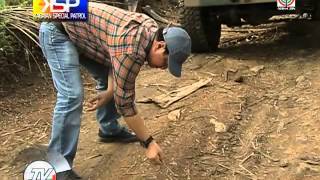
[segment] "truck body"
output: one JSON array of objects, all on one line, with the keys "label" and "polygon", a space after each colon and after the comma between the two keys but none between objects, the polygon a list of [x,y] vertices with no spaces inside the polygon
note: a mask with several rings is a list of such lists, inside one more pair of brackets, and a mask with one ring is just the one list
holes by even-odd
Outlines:
[{"label": "truck body", "polygon": [[[189,33],[192,39],[194,52],[205,52],[214,50],[218,47],[221,31],[221,24],[225,24],[228,26],[239,26],[246,24],[256,25],[268,22],[271,17],[275,15],[290,14],[308,14],[314,20],[320,20],[320,0],[184,0],[184,7],[181,8],[181,24]],[[278,3],[285,6],[283,7],[278,7]]]},{"label": "truck body", "polygon": [[220,6],[233,5],[248,4],[265,3],[276,3],[276,1],[274,0],[185,0],[184,3],[185,6],[190,7],[197,7],[214,6]]}]

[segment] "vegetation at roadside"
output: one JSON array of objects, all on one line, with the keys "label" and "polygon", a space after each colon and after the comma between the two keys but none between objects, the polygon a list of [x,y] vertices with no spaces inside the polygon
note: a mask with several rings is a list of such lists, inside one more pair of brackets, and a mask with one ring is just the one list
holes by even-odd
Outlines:
[{"label": "vegetation at roadside", "polygon": [[31,72],[36,67],[41,70],[39,63],[36,59],[35,51],[39,51],[39,48],[37,48],[38,37],[37,32],[38,27],[38,23],[35,22],[32,17],[32,0],[0,0],[0,88],[11,83],[16,83],[25,75]]}]

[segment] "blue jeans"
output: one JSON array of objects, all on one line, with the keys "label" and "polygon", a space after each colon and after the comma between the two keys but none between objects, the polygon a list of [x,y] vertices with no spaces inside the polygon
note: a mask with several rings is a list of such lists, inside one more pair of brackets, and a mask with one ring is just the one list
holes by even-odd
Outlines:
[{"label": "blue jeans", "polygon": [[[80,64],[82,64],[93,76],[97,83],[96,89],[99,91],[107,89],[107,82],[108,68],[92,60],[80,57],[76,48],[69,38],[65,34],[60,32],[53,23],[47,22],[43,22],[40,27],[39,38],[40,44],[44,55],[48,62],[52,75],[53,82],[57,92],[57,99],[53,115],[53,121],[51,139],[49,144],[48,151],[54,151],[63,155],[71,167],[76,154],[77,147],[80,129],[80,120],[82,112],[83,94],[83,87],[80,72]],[[111,100],[109,103],[97,110],[97,119],[100,125],[100,129],[106,134],[115,134],[119,132],[121,128],[117,120],[120,116],[116,110],[114,100]]]}]

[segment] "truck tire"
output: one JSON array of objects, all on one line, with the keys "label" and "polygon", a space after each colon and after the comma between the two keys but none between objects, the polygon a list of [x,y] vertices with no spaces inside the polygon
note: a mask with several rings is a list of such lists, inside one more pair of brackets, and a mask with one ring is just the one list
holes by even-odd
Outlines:
[{"label": "truck tire", "polygon": [[312,20],[314,20],[319,21],[320,19],[320,2],[316,1],[315,3],[314,1],[314,9],[312,13]]},{"label": "truck tire", "polygon": [[204,8],[190,8],[182,7],[180,12],[181,18],[180,22],[183,27],[189,34],[191,38],[192,42],[192,51],[198,53],[212,51],[216,50],[218,46],[220,40],[221,32],[221,24],[218,19],[216,15],[210,15],[208,11]]}]

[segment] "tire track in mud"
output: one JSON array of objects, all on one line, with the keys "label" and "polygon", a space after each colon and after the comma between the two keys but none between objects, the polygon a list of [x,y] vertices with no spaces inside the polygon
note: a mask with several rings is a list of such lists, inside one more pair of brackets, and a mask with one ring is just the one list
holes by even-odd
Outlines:
[{"label": "tire track in mud", "polygon": [[[318,161],[319,148],[316,142],[320,141],[316,132],[317,128],[312,125],[316,125],[320,115],[319,106],[319,86],[315,80],[320,76],[314,73],[317,68],[316,63],[311,67],[307,64],[300,64],[300,62],[296,62],[297,64],[293,66],[295,69],[286,67],[272,72],[267,71],[255,81],[247,82],[251,86],[246,93],[244,108],[242,112],[242,121],[234,128],[233,135],[239,136],[240,145],[228,160],[232,168],[225,166],[231,171],[223,177],[228,179],[235,178],[234,173],[241,174],[240,172],[246,173],[248,179],[316,179],[320,177],[320,170],[318,166],[309,162]],[[270,86],[270,81],[278,86]],[[222,141],[221,144],[229,143],[226,141]],[[296,69],[301,69],[307,72],[302,72]],[[259,86],[261,91],[256,91]],[[263,80],[268,79],[268,81]]]}]

